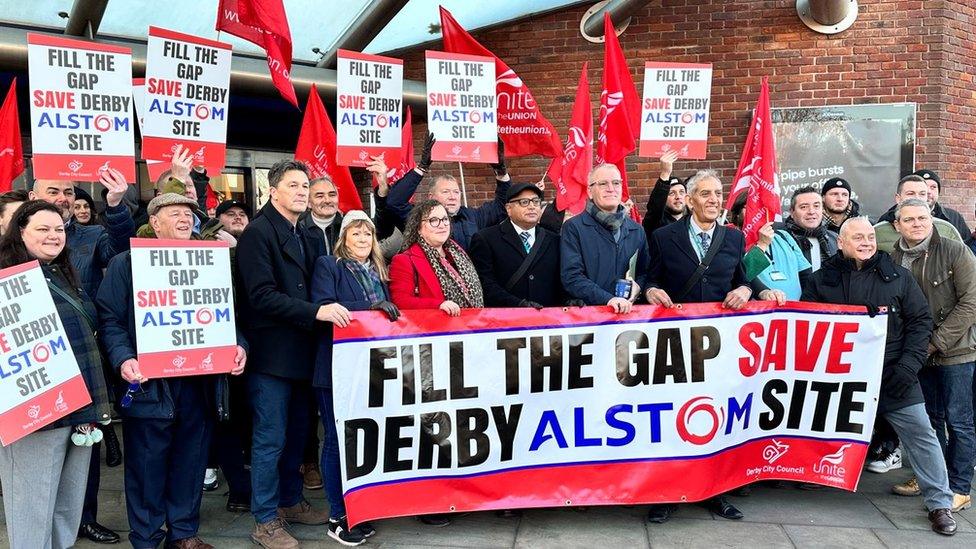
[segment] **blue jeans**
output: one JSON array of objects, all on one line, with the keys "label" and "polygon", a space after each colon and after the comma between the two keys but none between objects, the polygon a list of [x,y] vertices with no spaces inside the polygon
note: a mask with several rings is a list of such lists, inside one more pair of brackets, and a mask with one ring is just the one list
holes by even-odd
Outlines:
[{"label": "blue jeans", "polygon": [[292,507],[303,500],[303,487],[300,469],[309,415],[309,399],[310,383],[306,380],[293,380],[260,373],[250,373],[248,385],[254,416],[251,467],[251,511],[257,523],[265,523],[275,518],[279,507]]},{"label": "blue jeans", "polygon": [[330,517],[337,519],[346,515],[346,511],[343,498],[342,480],[338,438],[333,407],[333,394],[331,388],[317,388],[315,392],[324,429],[324,441],[321,453],[321,469],[323,473],[325,488],[330,509]]},{"label": "blue jeans", "polygon": [[950,487],[956,494],[970,494],[974,471],[973,466],[976,461],[976,430],[974,430],[973,383],[974,370],[976,363],[969,362],[960,364],[940,366],[934,365],[924,367],[920,372],[919,377],[926,404],[926,410],[942,447],[946,462]]},{"label": "blue jeans", "polygon": [[949,487],[945,460],[938,441],[926,413],[924,405],[920,403],[888,412],[883,415],[897,434],[902,446],[911,458],[912,465],[928,511],[952,507],[953,495]]}]

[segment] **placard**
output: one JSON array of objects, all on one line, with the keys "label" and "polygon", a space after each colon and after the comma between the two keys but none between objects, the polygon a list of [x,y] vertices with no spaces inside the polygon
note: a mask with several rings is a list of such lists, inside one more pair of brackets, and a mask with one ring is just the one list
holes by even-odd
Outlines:
[{"label": "placard", "polygon": [[91,398],[43,274],[37,260],[0,270],[0,443],[6,446],[91,403]]},{"label": "placard", "polygon": [[131,255],[137,351],[140,370],[147,378],[175,377],[194,375],[225,373],[234,369],[237,341],[228,243],[220,241],[170,240],[132,238]]},{"label": "placard", "polygon": [[[134,78],[132,90],[136,117],[140,128],[140,135],[144,130],[144,116],[143,111],[145,108],[145,79],[141,78]],[[165,170],[169,168],[169,164],[161,161],[143,158],[146,163],[150,180],[155,183],[158,178]],[[144,146],[140,148],[144,150]]]},{"label": "placard", "polygon": [[150,26],[147,53],[144,122],[143,130],[143,158],[161,161],[171,161],[174,149],[180,144],[194,152],[194,164],[204,166],[212,173],[219,173],[225,165],[229,86],[232,52],[230,44],[210,40]]},{"label": "placard", "polygon": [[131,50],[127,48],[34,33],[28,33],[28,57],[33,175],[37,179],[99,181],[102,172],[110,167],[120,171],[129,183],[137,181],[134,160],[134,121],[131,77]]},{"label": "placard", "polygon": [[401,130],[403,123],[402,104],[403,60],[339,49],[337,59],[337,108],[336,112],[337,152],[337,164],[364,167],[370,156],[383,156],[388,167],[400,164]]},{"label": "placard", "polygon": [[654,62],[646,62],[645,66],[639,156],[657,158],[670,150],[677,150],[679,158],[702,159],[706,157],[712,73],[712,64],[697,64]]},{"label": "placard", "polygon": [[480,163],[497,163],[497,108],[494,58],[481,56],[433,51],[426,51],[426,78],[428,130],[434,134],[436,141],[432,151],[432,160]]}]

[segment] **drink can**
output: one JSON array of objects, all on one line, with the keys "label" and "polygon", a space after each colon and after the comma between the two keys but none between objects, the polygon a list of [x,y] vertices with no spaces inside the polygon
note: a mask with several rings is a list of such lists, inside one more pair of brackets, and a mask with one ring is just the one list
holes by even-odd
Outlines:
[{"label": "drink can", "polygon": [[614,296],[620,298],[629,299],[631,293],[632,285],[632,281],[625,279],[618,279],[615,284]]}]

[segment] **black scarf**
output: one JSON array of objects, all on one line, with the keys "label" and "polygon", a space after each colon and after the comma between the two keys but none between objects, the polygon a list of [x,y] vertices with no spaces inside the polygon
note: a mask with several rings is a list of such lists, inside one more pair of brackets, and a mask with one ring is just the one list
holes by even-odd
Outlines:
[{"label": "black scarf", "polygon": [[819,242],[821,262],[826,261],[831,255],[828,249],[828,242],[826,225],[823,222],[814,229],[807,229],[796,224],[792,217],[787,217],[785,224],[787,229],[796,241],[805,255],[809,256],[813,246],[807,238],[816,238]]}]

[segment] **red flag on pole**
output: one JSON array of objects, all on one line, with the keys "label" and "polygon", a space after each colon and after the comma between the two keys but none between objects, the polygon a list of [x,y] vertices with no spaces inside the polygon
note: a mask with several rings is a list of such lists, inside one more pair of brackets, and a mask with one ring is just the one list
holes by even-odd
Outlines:
[{"label": "red flag on pole", "polygon": [[588,186],[587,179],[593,164],[593,123],[587,72],[589,63],[584,62],[580,75],[566,143],[561,156],[552,161],[547,175],[555,184],[556,209],[560,211],[568,210],[575,215],[583,211],[586,203]]},{"label": "red flag on pole", "polygon": [[354,209],[363,209],[359,193],[353,181],[348,167],[338,165],[336,161],[336,151],[337,143],[335,130],[313,83],[309,96],[295,153],[295,159],[305,162],[308,166],[311,178],[327,176],[331,178],[339,194],[339,211],[344,212]]},{"label": "red flag on pole", "polygon": [[286,14],[282,0],[220,0],[217,17],[216,30],[223,31],[253,43],[265,49],[272,79],[281,96],[297,108],[298,102],[290,76],[292,61],[292,41]]},{"label": "red flag on pole", "polygon": [[16,78],[14,78],[0,110],[0,192],[6,192],[12,190],[12,181],[24,172],[24,161],[19,123],[19,113],[16,98]]},{"label": "red flag on pole", "polygon": [[402,128],[400,162],[398,166],[394,166],[389,168],[387,173],[390,184],[394,183],[400,179],[416,166],[414,159],[414,152],[412,134],[412,111],[408,105],[406,112],[406,118]]},{"label": "red flag on pole", "polygon": [[473,38],[453,17],[448,10],[440,6],[440,11],[444,48],[447,52],[489,56],[495,58],[496,76],[496,90],[498,121],[498,131],[504,142],[506,156],[513,157],[535,154],[552,158],[558,158],[562,151],[560,139],[554,127],[542,114],[531,92],[518,75],[505,63]]},{"label": "red flag on pole", "polygon": [[778,220],[781,216],[780,191],[777,176],[777,166],[771,119],[768,79],[763,77],[760,93],[738,168],[726,206],[726,210],[730,210],[737,195],[743,191],[748,192],[742,229],[745,235],[747,248],[759,241],[758,233],[762,226],[769,221]]},{"label": "red flag on pole", "polygon": [[604,20],[605,31],[604,66],[600,104],[599,129],[596,156],[596,163],[613,163],[619,168],[623,182],[623,201],[629,198],[625,160],[626,156],[635,150],[640,129],[640,102],[625,58],[619,44],[609,13],[605,13]]},{"label": "red flag on pole", "polygon": [[206,194],[205,207],[208,212],[211,210],[216,209],[220,202],[219,197],[208,181],[206,188]]}]

